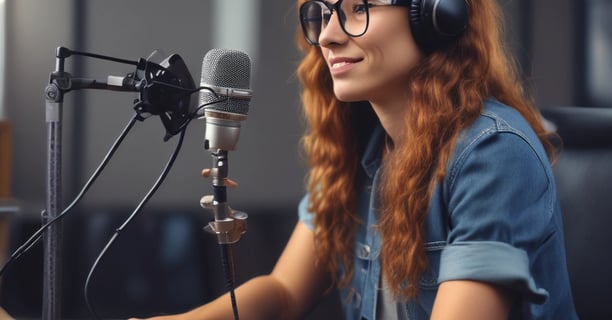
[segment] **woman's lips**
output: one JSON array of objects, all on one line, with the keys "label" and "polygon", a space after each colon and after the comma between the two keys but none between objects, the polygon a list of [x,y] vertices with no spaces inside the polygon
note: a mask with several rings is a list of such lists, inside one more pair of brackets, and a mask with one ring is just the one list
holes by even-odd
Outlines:
[{"label": "woman's lips", "polygon": [[356,63],[360,62],[363,59],[350,58],[342,57],[339,57],[335,58],[330,58],[329,60],[329,64],[330,72],[334,75],[338,75],[347,72],[354,67]]}]

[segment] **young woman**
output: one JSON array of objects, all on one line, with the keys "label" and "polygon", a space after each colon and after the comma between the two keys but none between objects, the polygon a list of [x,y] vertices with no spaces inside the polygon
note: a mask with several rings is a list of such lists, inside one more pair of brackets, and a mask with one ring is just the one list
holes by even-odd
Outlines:
[{"label": "young woman", "polygon": [[[330,287],[340,290],[345,319],[576,319],[566,267],[561,217],[550,160],[554,152],[538,113],[525,95],[511,61],[507,56],[500,36],[500,12],[495,0],[368,0],[298,1],[304,36],[298,41],[305,54],[298,73],[303,85],[302,100],[308,128],[303,140],[310,167],[308,193],[299,205],[300,219],[272,274],[251,280],[236,290],[238,308],[242,319],[300,319]],[[228,296],[172,319],[233,319]]]}]

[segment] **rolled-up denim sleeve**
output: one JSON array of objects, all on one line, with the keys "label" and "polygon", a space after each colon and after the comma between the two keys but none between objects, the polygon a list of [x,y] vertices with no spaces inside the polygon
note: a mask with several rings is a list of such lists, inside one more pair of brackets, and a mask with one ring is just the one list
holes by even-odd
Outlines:
[{"label": "rolled-up denim sleeve", "polygon": [[530,269],[530,260],[536,258],[543,242],[554,230],[550,223],[553,210],[551,196],[551,179],[545,161],[534,148],[539,148],[533,145],[521,135],[513,132],[495,132],[485,133],[459,156],[452,171],[448,191],[449,228],[447,246],[442,253],[440,264],[439,282],[451,280],[473,280],[502,285],[522,294],[529,300],[535,303],[544,303],[549,293],[536,283]]},{"label": "rolled-up denim sleeve", "polygon": [[314,230],[314,215],[308,210],[309,202],[309,195],[307,194],[303,196],[298,206],[298,215],[299,221],[305,224],[309,229]]},{"label": "rolled-up denim sleeve", "polygon": [[463,280],[468,279],[497,284],[518,291],[528,300],[539,304],[544,303],[548,295],[548,291],[537,287],[529,269],[529,258],[524,251],[502,242],[481,242],[469,242],[457,243],[447,246],[442,252],[438,282],[442,282],[450,280]]}]

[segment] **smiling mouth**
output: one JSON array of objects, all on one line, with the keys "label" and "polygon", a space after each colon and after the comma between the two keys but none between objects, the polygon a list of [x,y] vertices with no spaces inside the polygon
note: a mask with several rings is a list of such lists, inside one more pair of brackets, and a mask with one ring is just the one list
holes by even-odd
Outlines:
[{"label": "smiling mouth", "polygon": [[334,61],[334,60],[330,61],[330,69],[333,73],[345,71],[349,69],[355,64],[361,61],[363,59],[339,59]]}]

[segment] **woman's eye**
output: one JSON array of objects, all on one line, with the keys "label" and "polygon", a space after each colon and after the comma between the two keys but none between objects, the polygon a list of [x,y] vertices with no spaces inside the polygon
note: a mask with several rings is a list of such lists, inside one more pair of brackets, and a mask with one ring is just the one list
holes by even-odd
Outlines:
[{"label": "woman's eye", "polygon": [[365,13],[367,10],[367,6],[364,4],[360,4],[358,5],[354,5],[353,8],[352,12],[355,13]]}]

